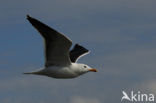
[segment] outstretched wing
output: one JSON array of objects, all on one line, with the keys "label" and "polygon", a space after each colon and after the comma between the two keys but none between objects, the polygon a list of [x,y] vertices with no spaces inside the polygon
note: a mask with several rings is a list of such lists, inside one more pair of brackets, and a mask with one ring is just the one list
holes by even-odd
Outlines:
[{"label": "outstretched wing", "polygon": [[38,20],[29,16],[28,14],[27,17],[27,18],[30,23],[37,29],[44,39],[45,41],[45,60],[46,58],[45,65],[46,67],[54,65],[62,65],[60,66],[70,65],[71,63],[69,56],[69,50],[72,44],[71,40],[67,38],[67,37],[53,29],[48,26],[44,24]]},{"label": "outstretched wing", "polygon": [[76,44],[72,50],[70,52],[70,58],[71,62],[76,62],[80,57],[84,56],[84,55],[89,53],[89,50],[88,50],[80,45],[78,44]]}]

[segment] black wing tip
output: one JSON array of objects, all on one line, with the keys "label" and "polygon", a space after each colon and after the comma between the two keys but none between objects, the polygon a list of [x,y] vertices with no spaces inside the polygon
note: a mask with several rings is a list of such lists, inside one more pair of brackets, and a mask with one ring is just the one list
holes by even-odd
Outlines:
[{"label": "black wing tip", "polygon": [[26,16],[27,21],[28,20],[32,19],[32,18],[28,13]]},{"label": "black wing tip", "polygon": [[75,45],[76,46],[80,46],[77,42]]},{"label": "black wing tip", "polygon": [[80,46],[77,42],[74,47],[75,48],[79,48],[85,51],[85,52],[89,52],[89,50],[85,48],[81,45]]},{"label": "black wing tip", "polygon": [[26,15],[27,19],[30,18],[30,15],[28,14]]}]

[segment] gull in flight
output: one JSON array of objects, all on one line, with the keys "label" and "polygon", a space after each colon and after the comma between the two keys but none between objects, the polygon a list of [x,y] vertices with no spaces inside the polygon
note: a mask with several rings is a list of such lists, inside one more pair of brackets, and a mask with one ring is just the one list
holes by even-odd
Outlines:
[{"label": "gull in flight", "polygon": [[44,39],[45,45],[45,68],[37,71],[25,73],[23,74],[29,74],[42,75],[55,78],[63,78],[61,79],[73,78],[77,77],[83,74],[91,71],[92,72],[97,72],[97,70],[92,68],[85,64],[77,63],[77,60],[82,56],[89,53],[89,51],[80,45],[78,44],[77,43],[71,51],[70,52],[70,48],[72,44],[72,42],[69,38],[58,32],[52,28],[51,28],[45,24],[36,19],[31,17],[28,14],[27,16],[27,20],[31,23],[33,27],[37,29],[37,30],[41,35]]}]

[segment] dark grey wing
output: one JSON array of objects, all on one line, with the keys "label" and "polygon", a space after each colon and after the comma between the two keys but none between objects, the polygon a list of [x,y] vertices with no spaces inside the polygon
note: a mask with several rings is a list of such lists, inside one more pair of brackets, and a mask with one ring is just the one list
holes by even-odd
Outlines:
[{"label": "dark grey wing", "polygon": [[88,51],[87,49],[83,47],[78,44],[76,44],[72,50],[70,52],[70,58],[71,62],[76,62],[79,58],[88,53],[89,53],[89,49]]},{"label": "dark grey wing", "polygon": [[30,23],[37,29],[44,39],[45,41],[45,60],[46,58],[45,65],[46,67],[54,65],[62,65],[60,66],[70,65],[71,63],[69,56],[69,50],[72,44],[71,40],[66,37],[62,34],[53,29],[46,25],[36,19],[31,17],[28,15],[27,14],[27,18]]}]

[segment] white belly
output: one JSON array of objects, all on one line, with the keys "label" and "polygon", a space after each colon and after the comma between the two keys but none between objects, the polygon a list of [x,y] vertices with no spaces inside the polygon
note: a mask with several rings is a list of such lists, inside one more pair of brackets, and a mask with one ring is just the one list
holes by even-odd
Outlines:
[{"label": "white belly", "polygon": [[62,67],[54,66],[56,67],[53,66],[51,67],[49,67],[42,70],[44,72],[43,75],[44,75],[55,78],[73,78],[79,76],[76,72],[75,74],[75,71],[68,67]]}]

